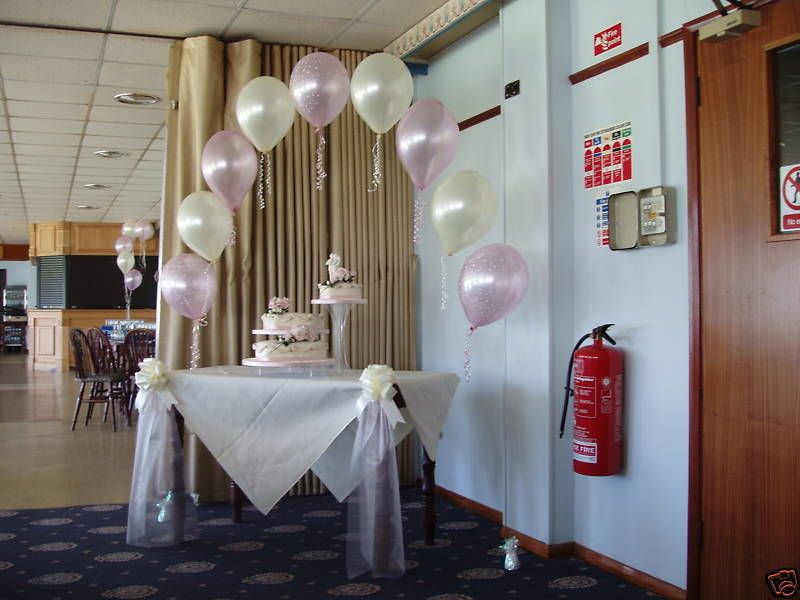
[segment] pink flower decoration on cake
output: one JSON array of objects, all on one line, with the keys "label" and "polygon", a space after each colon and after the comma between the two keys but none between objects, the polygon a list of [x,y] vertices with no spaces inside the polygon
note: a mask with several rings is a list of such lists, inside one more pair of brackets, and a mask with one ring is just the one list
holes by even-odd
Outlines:
[{"label": "pink flower decoration on cake", "polygon": [[291,329],[290,334],[292,338],[296,341],[312,341],[315,337],[314,333],[308,326],[304,325],[300,325]]},{"label": "pink flower decoration on cake", "polygon": [[334,271],[333,276],[332,283],[335,282],[342,281],[348,278],[349,272],[345,267],[339,267]]},{"label": "pink flower decoration on cake", "polygon": [[276,312],[278,313],[288,311],[290,304],[290,300],[286,297],[273,297],[269,302],[269,310],[272,312]]}]

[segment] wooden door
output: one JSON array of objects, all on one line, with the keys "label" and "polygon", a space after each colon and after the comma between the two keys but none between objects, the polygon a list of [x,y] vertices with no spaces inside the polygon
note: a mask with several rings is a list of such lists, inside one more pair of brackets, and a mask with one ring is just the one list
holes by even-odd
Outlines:
[{"label": "wooden door", "polygon": [[[700,551],[700,597],[705,600],[773,598],[766,575],[780,569],[800,569],[800,233],[778,234],[778,126],[794,115],[775,115],[774,50],[800,42],[800,0],[777,0],[761,8],[762,25],[734,40],[696,43],[700,99],[698,114],[700,169],[700,320],[702,356],[701,428],[701,491],[702,545]],[[800,84],[796,96],[800,108]]]}]

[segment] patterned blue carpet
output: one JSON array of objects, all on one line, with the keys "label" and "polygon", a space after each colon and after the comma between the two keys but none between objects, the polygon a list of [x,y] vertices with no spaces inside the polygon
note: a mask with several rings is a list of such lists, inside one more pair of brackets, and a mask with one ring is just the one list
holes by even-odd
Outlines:
[{"label": "patterned blue carpet", "polygon": [[416,600],[468,600],[510,598],[545,599],[625,600],[656,597],[605,572],[574,559],[545,560],[523,552],[520,571],[504,572],[497,525],[438,499],[439,527],[436,546],[425,547],[421,539],[421,502],[417,490],[403,491],[407,573],[401,580],[373,579],[367,575],[349,582],[344,572],[345,505],[338,504],[331,496],[286,498],[267,517],[246,508],[244,523],[232,524],[228,505],[200,506],[200,537],[175,548],[147,549],[135,548],[125,545],[126,506],[104,505],[46,510],[0,511],[0,599],[120,599],[139,598],[195,600],[249,598],[280,600],[362,597]]}]

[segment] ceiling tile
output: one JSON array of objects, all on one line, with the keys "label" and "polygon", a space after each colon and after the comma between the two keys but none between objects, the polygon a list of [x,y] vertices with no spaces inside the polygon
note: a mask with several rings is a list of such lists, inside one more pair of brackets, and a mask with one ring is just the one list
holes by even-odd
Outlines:
[{"label": "ceiling tile", "polygon": [[10,117],[11,128],[14,133],[19,132],[63,133],[72,134],[79,134],[83,131],[84,122],[79,120],[67,120],[38,118],[16,117]]},{"label": "ceiling tile", "polygon": [[233,8],[179,2],[166,2],[155,0],[119,0],[113,20],[111,29],[118,31],[187,37],[207,34],[217,36],[233,13]]},{"label": "ceiling tile", "polygon": [[32,165],[20,164],[18,168],[20,174],[27,174],[31,173],[36,174],[64,174],[71,175],[73,171],[73,166],[42,165]]},{"label": "ceiling tile", "polygon": [[201,4],[215,6],[234,8],[239,4],[240,0],[175,0],[175,1],[184,3],[189,4]]},{"label": "ceiling tile", "polygon": [[4,130],[3,130],[1,131],[0,132],[0,143],[6,144],[11,142],[10,137],[8,132]]},{"label": "ceiling tile", "polygon": [[140,37],[123,35],[109,35],[104,55],[105,60],[114,62],[147,64],[164,66],[168,65],[170,48],[174,41],[165,39]]},{"label": "ceiling tile", "polygon": [[104,61],[100,72],[99,84],[105,86],[119,86],[126,87],[128,91],[139,91],[139,87],[159,90],[165,89],[165,82],[166,68],[161,66],[123,63]]},{"label": "ceiling tile", "polygon": [[9,116],[60,119],[70,119],[81,120],[85,119],[88,111],[88,105],[59,103],[51,102],[40,102],[13,100],[7,100]]},{"label": "ceiling tile", "polygon": [[329,17],[350,20],[356,17],[365,6],[369,4],[369,0],[338,0],[334,1],[326,0],[248,0],[245,6],[248,9],[314,17]]},{"label": "ceiling tile", "polygon": [[15,100],[31,100],[35,101],[84,104],[88,105],[92,98],[93,86],[85,85],[58,83],[49,83],[26,81],[5,80],[5,97]]},{"label": "ceiling tile", "polygon": [[106,27],[112,0],[0,0],[0,11],[3,21],[22,24],[37,25],[79,27],[94,29],[102,29]]},{"label": "ceiling tile", "polygon": [[18,54],[64,58],[72,58],[97,61],[100,57],[103,35],[98,33],[92,33],[50,29],[49,30],[26,27],[0,26],[0,53]]},{"label": "ceiling tile", "polygon": [[159,170],[159,171],[163,169],[163,163],[160,161],[145,161],[143,160],[139,162],[138,169],[149,170]]},{"label": "ceiling tile", "polygon": [[164,150],[165,146],[164,140],[160,139],[156,139],[151,142],[151,143],[149,147],[150,150]]},{"label": "ceiling tile", "polygon": [[[117,107],[99,106],[94,106],[91,110],[89,119],[93,121],[101,121],[119,123],[132,123],[160,125],[165,122],[166,115],[166,111],[141,110],[135,106],[124,106],[118,105]],[[157,132],[158,128],[154,128],[151,137]]]},{"label": "ceiling tile", "polygon": [[49,82],[81,84],[95,84],[97,62],[85,60],[0,54],[0,69],[5,80],[42,81]]},{"label": "ceiling tile", "polygon": [[158,125],[129,124],[105,122],[91,122],[87,124],[86,133],[92,135],[145,138],[149,141],[155,135],[158,129]]},{"label": "ceiling tile", "polygon": [[359,19],[363,22],[378,24],[395,28],[398,36],[411,28],[433,12],[445,4],[447,0],[416,0],[412,2],[399,2],[395,0],[380,0]]},{"label": "ceiling tile", "polygon": [[[148,144],[148,140],[144,138],[131,138],[107,136],[87,135],[84,138],[84,145],[93,147],[104,148],[130,149],[137,150],[144,150]],[[96,159],[98,160],[107,161],[108,159]],[[101,164],[108,164],[106,161]]]},{"label": "ceiling tile", "polygon": [[74,134],[51,134],[27,132],[12,132],[12,137],[15,144],[32,144],[62,146],[78,146],[80,142],[80,135]]},{"label": "ceiling tile", "polygon": [[333,46],[358,50],[378,50],[383,48],[387,45],[403,32],[404,28],[390,27],[379,25],[356,22],[351,25],[346,31],[332,39],[325,41]]},{"label": "ceiling tile", "polygon": [[141,160],[150,161],[163,161],[163,152],[159,150],[152,150],[144,153]]},{"label": "ceiling tile", "polygon": [[76,176],[99,176],[106,175],[116,177],[128,177],[132,169],[106,169],[90,167],[84,167],[78,166],[76,169]]},{"label": "ceiling tile", "polygon": [[16,155],[16,164],[20,166],[27,165],[60,166],[73,166],[75,163],[75,157],[47,156]]},{"label": "ceiling tile", "polygon": [[[135,108],[127,106],[123,107],[119,102],[114,99],[114,95],[130,91],[130,87],[112,86],[98,86],[93,102],[95,106],[111,106],[121,108]],[[165,105],[161,102],[155,104],[136,106],[135,109],[141,111],[154,111],[165,112]],[[145,89],[140,87],[135,90],[138,92],[154,95],[160,98],[166,94],[163,89]]]},{"label": "ceiling tile", "polygon": [[70,157],[74,158],[77,154],[78,150],[77,146],[72,147],[62,146],[52,146],[44,144],[24,144],[17,142],[15,145],[15,154],[18,156],[22,155],[33,156],[49,156]]},{"label": "ceiling tile", "polygon": [[11,153],[11,145],[7,143],[0,143],[0,155],[10,155]]},{"label": "ceiling tile", "polygon": [[317,18],[313,19],[296,16],[262,12],[244,9],[236,18],[226,33],[226,38],[237,38],[254,37],[261,40],[282,43],[304,44],[311,45],[323,45],[336,33],[350,21],[343,19],[325,19]]},{"label": "ceiling tile", "polygon": [[[123,148],[115,146],[97,146],[90,143],[85,138],[79,154],[83,158],[90,158],[95,159],[102,158],[103,164],[112,169],[125,168],[133,167],[138,160],[142,153],[142,149],[138,149]],[[127,156],[111,159],[94,156],[95,151],[104,149],[115,150],[125,152]],[[122,142],[122,139],[116,137],[116,142]]]}]

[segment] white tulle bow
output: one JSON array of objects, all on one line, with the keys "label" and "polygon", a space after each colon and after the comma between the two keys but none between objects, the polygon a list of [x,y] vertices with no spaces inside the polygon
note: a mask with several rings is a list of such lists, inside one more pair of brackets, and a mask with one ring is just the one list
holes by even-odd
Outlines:
[{"label": "white tulle bow", "polygon": [[153,358],[146,358],[139,364],[140,370],[135,373],[135,382],[139,389],[136,400],[136,408],[142,413],[151,406],[158,406],[168,411],[172,405],[177,404],[177,400],[167,387],[169,379],[166,365],[160,360]]},{"label": "white tulle bow", "polygon": [[362,387],[362,391],[357,404],[357,410],[359,418],[369,402],[378,402],[383,409],[393,429],[397,423],[405,421],[394,401],[394,370],[386,365],[369,365],[362,373],[359,379]]}]

